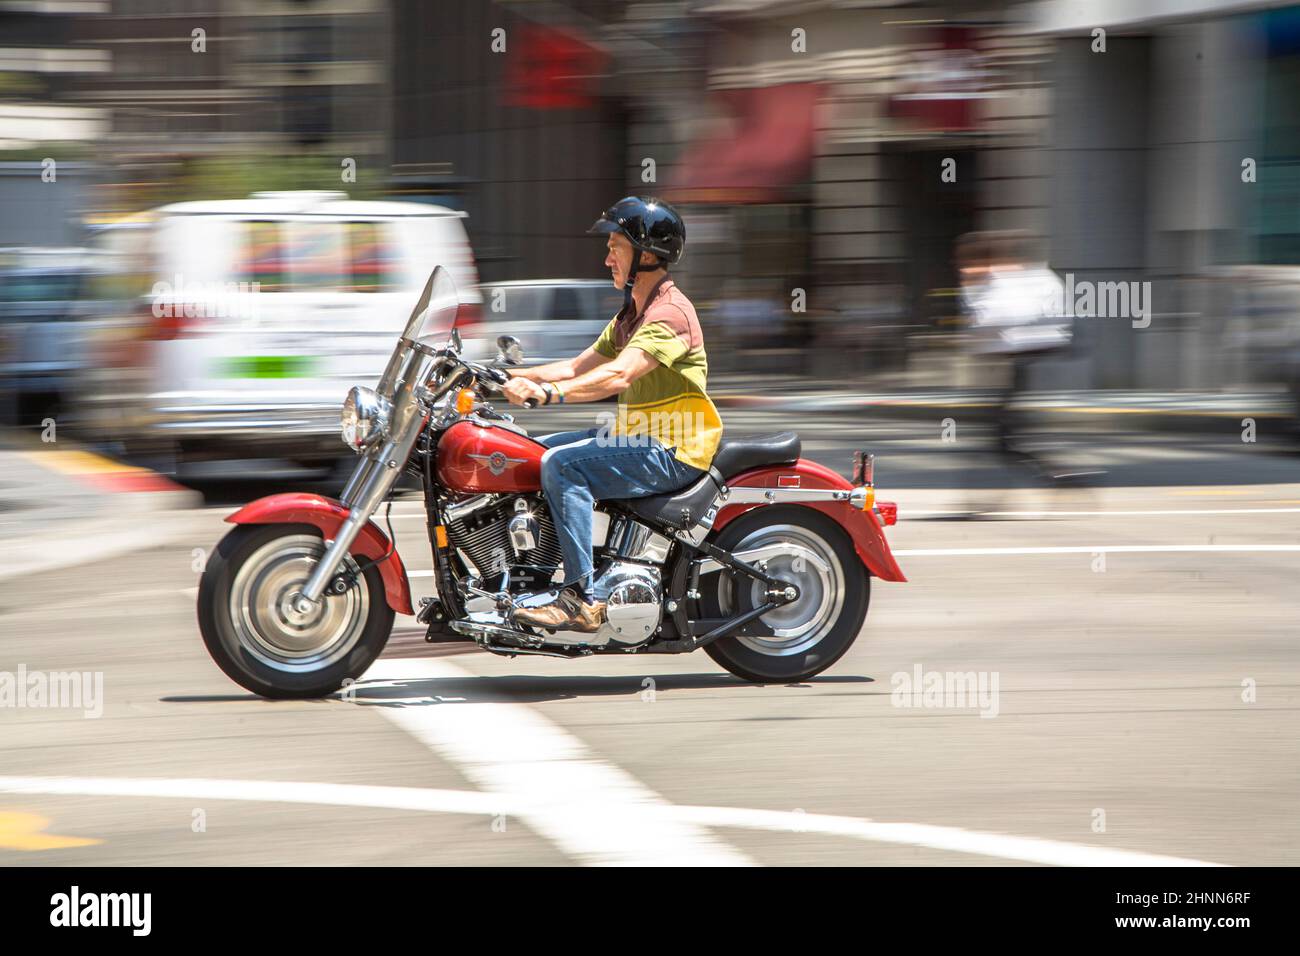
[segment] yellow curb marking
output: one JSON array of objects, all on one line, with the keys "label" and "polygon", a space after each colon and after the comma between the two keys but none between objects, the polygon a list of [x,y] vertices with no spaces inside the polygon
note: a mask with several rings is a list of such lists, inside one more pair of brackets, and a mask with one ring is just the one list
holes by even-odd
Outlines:
[{"label": "yellow curb marking", "polygon": [[123,464],[93,453],[77,450],[52,450],[50,451],[28,452],[20,453],[22,457],[38,465],[46,466],[65,474],[75,475],[113,473],[135,473],[147,471],[147,469]]},{"label": "yellow curb marking", "polygon": [[49,834],[42,832],[52,821],[39,815],[15,812],[0,812],[0,848],[25,851],[36,851],[80,847],[101,844],[102,840]]}]

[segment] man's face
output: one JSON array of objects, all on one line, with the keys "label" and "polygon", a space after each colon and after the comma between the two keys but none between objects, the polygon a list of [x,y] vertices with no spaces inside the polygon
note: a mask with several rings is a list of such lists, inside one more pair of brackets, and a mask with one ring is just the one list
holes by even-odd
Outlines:
[{"label": "man's face", "polygon": [[[607,239],[607,254],[604,263],[610,271],[613,284],[618,288],[623,288],[630,270],[634,249],[629,239],[621,233],[610,233]],[[655,259],[651,254],[642,252],[641,257],[642,267],[655,265]]]},{"label": "man's face", "polygon": [[607,255],[604,263],[606,267],[610,269],[612,279],[615,287],[620,288],[624,286],[632,261],[633,248],[630,241],[620,233],[610,233],[607,240]]}]

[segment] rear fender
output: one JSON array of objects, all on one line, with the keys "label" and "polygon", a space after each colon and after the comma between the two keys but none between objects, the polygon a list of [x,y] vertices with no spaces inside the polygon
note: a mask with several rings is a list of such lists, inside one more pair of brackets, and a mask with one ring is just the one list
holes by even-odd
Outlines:
[{"label": "rear fender", "polygon": [[[861,560],[874,576],[886,581],[903,582],[907,580],[893,556],[878,518],[871,510],[863,511],[844,501],[798,501],[793,503],[823,512],[838,523],[848,533]],[[805,459],[800,459],[791,465],[759,467],[739,474],[727,481],[728,488],[770,488],[776,490],[775,504],[781,504],[781,490],[792,485],[791,476],[799,476],[798,489],[851,490],[854,486],[846,479],[822,465]],[[715,532],[749,510],[769,506],[762,502],[725,505],[720,509],[713,526]],[[783,485],[777,481],[782,477],[787,480]]]},{"label": "rear fender", "polygon": [[[335,537],[341,524],[348,518],[350,511],[335,499],[308,493],[284,493],[264,497],[246,505],[224,520],[236,524],[307,524],[316,527],[327,542]],[[394,550],[388,558],[379,562],[377,567],[384,585],[386,601],[395,612],[410,615],[414,614],[408,577],[398,553]],[[388,552],[390,542],[386,534],[371,522],[366,522],[349,550],[353,556],[369,559],[380,559]]]}]

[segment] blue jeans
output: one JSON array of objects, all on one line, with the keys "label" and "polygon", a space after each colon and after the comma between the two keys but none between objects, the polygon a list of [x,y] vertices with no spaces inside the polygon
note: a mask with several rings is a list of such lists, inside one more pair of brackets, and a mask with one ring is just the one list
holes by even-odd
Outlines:
[{"label": "blue jeans", "polygon": [[553,434],[536,439],[549,449],[542,457],[541,481],[562,550],[565,586],[578,585],[594,599],[606,597],[592,592],[593,555],[592,544],[594,502],[598,500],[641,497],[680,490],[706,473],[676,459],[671,451],[649,437],[623,439],[606,434],[597,440],[598,428]]}]

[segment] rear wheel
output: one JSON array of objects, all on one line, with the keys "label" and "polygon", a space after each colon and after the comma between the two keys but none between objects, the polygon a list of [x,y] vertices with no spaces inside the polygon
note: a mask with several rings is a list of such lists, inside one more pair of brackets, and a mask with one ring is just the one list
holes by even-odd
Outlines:
[{"label": "rear wheel", "polygon": [[[199,587],[198,618],[205,645],[218,666],[235,682],[261,696],[278,699],[322,697],[340,688],[346,679],[359,677],[380,654],[391,632],[395,612],[387,604],[378,569],[368,568],[345,594],[324,596],[307,614],[298,613],[292,605],[324,551],[324,542],[314,527],[298,525],[241,525],[225,536],[207,562]],[[359,567],[349,555],[344,566],[354,571]]]},{"label": "rear wheel", "polygon": [[[722,638],[704,647],[711,658],[736,676],[757,683],[788,683],[809,679],[832,665],[849,649],[861,629],[868,609],[870,579],[848,536],[836,522],[814,509],[793,505],[757,507],[724,527],[714,544],[732,553],[770,545],[787,546],[790,550],[766,560],[766,573],[799,588],[799,598],[760,617],[772,635],[736,635]],[[763,604],[765,587],[761,582],[724,570],[701,580],[702,603],[708,616],[730,617]]]}]

